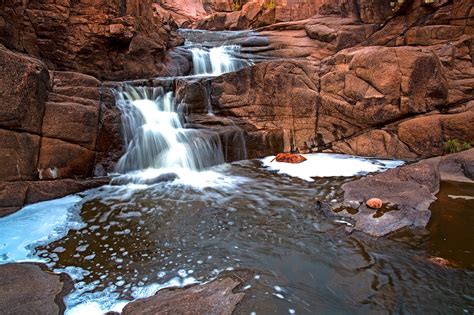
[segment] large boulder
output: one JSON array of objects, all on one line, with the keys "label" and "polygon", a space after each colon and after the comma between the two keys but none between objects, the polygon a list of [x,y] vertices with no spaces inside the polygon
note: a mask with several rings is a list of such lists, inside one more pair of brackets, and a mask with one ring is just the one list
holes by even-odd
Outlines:
[{"label": "large boulder", "polygon": [[242,285],[245,280],[238,275],[234,276],[231,274],[225,274],[222,276],[206,284],[193,286],[182,289],[177,288],[160,290],[156,295],[148,298],[138,300],[127,304],[123,310],[122,314],[199,314],[223,314],[231,315],[239,302],[241,302],[246,294],[242,292],[234,294],[233,290]]},{"label": "large boulder", "polygon": [[[211,97],[212,107],[216,115],[221,115],[237,117],[244,122],[243,126],[249,132],[278,133],[283,135],[283,145],[286,152],[294,141],[300,144],[312,138],[315,134],[316,118],[319,84],[317,67],[309,61],[284,61],[284,62],[264,63],[240,71],[236,73],[229,73],[211,81],[211,87],[212,93]],[[279,152],[266,152],[273,154]]]},{"label": "large boulder", "polygon": [[24,181],[0,181],[0,217],[5,216],[14,212],[26,205],[42,201],[58,198],[107,184],[111,180],[107,177],[101,177],[103,178],[83,179],[64,179],[46,180]]},{"label": "large boulder", "polygon": [[40,179],[73,178],[84,178],[91,177],[93,173],[95,152],[87,148],[57,139],[43,137],[38,164],[39,175]]},{"label": "large boulder", "polygon": [[445,146],[448,141],[457,141],[461,143],[465,143],[474,144],[474,132],[472,126],[474,123],[474,103],[472,101],[464,105],[453,108],[446,112],[435,111],[425,115],[421,115],[385,126],[381,129],[371,130],[360,134],[356,136],[333,143],[332,148],[335,151],[358,155],[369,156],[406,158],[427,157],[442,155],[445,150]]},{"label": "large boulder", "polygon": [[[94,174],[94,161],[97,149],[97,142],[101,104],[100,81],[90,76],[72,72],[48,72],[44,64],[36,59],[10,51],[0,45],[0,64],[5,71],[0,74],[0,93],[4,101],[0,107],[0,162],[2,166],[0,173],[0,215],[6,215],[17,210],[26,204],[59,197],[97,186],[99,182],[105,184],[106,180],[94,181],[77,180],[90,177]],[[119,150],[115,148],[105,148],[103,154]],[[47,179],[61,179],[65,180],[43,181]],[[101,175],[106,175],[104,170]]]},{"label": "large boulder", "polygon": [[[354,229],[379,237],[406,227],[418,228],[424,227],[428,224],[431,214],[429,207],[436,198],[441,180],[451,180],[474,183],[473,176],[471,172],[474,166],[474,148],[466,151],[441,157],[436,157],[371,176],[363,178],[347,183],[342,186],[344,193],[344,202],[342,207],[338,204],[338,215],[355,221]],[[380,198],[386,205],[382,212],[378,213],[366,206],[366,201],[373,197]],[[349,208],[356,208],[357,210],[345,211]]]},{"label": "large boulder", "polygon": [[8,264],[0,266],[0,299],[0,313],[5,314],[63,314],[65,309],[64,296],[70,292],[73,287],[72,281],[68,275],[64,274],[57,274],[45,271],[45,265],[26,264]]},{"label": "large boulder", "polygon": [[375,47],[364,47],[345,50],[326,61],[323,69],[325,73],[321,78],[321,86],[322,112],[333,117],[340,117],[348,121],[353,125],[372,126],[382,124],[396,120],[408,115],[423,113],[442,108],[446,103],[448,87],[440,62],[433,54],[416,48],[406,47],[395,48]]}]

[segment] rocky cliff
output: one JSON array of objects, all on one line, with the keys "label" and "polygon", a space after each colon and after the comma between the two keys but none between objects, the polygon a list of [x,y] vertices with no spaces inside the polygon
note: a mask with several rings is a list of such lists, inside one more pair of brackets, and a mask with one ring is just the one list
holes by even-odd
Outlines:
[{"label": "rocky cliff", "polygon": [[[358,14],[344,18],[332,15],[318,15],[303,21],[276,24],[262,29],[258,34],[266,39],[263,45],[255,46],[249,45],[247,49],[278,60],[264,63],[210,80],[212,88],[212,106],[216,114],[233,120],[248,132],[251,156],[275,153],[275,146],[260,139],[283,139],[282,149],[288,151],[292,144],[304,151],[311,147],[367,156],[410,158],[428,157],[443,154],[443,146],[450,138],[473,143],[474,104],[473,99],[474,75],[473,58],[473,5],[468,1],[439,1],[429,5],[421,1],[408,1],[381,24],[368,17],[365,23],[361,16],[380,16],[380,10],[363,13],[360,4],[356,6]],[[185,101],[195,105],[199,100],[188,101],[195,86],[182,93],[188,95]],[[207,120],[194,109],[198,122],[205,126]],[[214,124],[214,117],[209,124]]]},{"label": "rocky cliff", "polygon": [[153,0],[133,0],[59,1],[55,0],[33,1],[8,0],[0,2],[0,43],[11,49],[23,52],[40,59],[52,70],[75,71],[92,75],[98,78],[119,79],[170,74],[167,65],[171,60],[166,53],[168,49],[182,43],[182,39],[175,33],[176,26],[156,15],[152,8]]}]

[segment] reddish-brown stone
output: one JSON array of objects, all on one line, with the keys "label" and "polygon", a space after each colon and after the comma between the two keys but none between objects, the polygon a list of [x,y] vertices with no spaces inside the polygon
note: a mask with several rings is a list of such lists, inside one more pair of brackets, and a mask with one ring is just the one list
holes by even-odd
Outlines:
[{"label": "reddish-brown stone", "polygon": [[16,49],[41,58],[53,69],[78,71],[105,78],[134,78],[165,74],[167,70],[163,63],[167,49],[173,47],[182,42],[167,22],[153,12],[153,0],[114,1],[110,0],[90,1],[65,1],[59,2],[52,0],[28,2],[13,0],[0,3],[0,18],[6,23],[0,23],[0,41],[10,48]]},{"label": "reddish-brown stone", "polygon": [[122,314],[208,314],[231,315],[239,302],[244,298],[245,293],[233,293],[233,289],[240,285],[242,281],[229,277],[223,277],[202,285],[198,285],[183,289],[169,289],[161,290],[154,296],[147,298],[138,300],[128,304],[124,308]]},{"label": "reddish-brown stone", "polygon": [[271,162],[275,161],[280,162],[296,164],[301,163],[307,160],[304,156],[298,154],[286,153],[278,153],[275,157]]},{"label": "reddish-brown stone", "polygon": [[4,127],[8,128],[37,134],[41,133],[42,118],[44,110],[44,106],[49,88],[49,79],[48,72],[44,64],[38,60],[24,55],[13,53],[0,44],[0,66],[2,78],[0,80],[0,93],[2,100],[0,108],[0,127]]},{"label": "reddish-brown stone", "polygon": [[40,143],[40,137],[36,135],[27,133],[0,129],[0,162],[1,166],[0,171],[0,180],[6,181],[21,180],[31,180],[37,177],[36,165],[38,158]]},{"label": "reddish-brown stone", "polygon": [[0,313],[5,314],[60,314],[64,313],[65,309],[64,297],[72,290],[73,286],[71,278],[66,274],[58,274],[46,271],[46,266],[34,264],[20,263],[22,264],[6,264],[0,266],[0,299]]},{"label": "reddish-brown stone", "polygon": [[41,145],[40,155],[38,163],[38,169],[42,179],[71,178],[82,178],[91,177],[93,173],[93,167],[95,152],[79,145],[72,144],[61,140],[43,137]]},{"label": "reddish-brown stone", "polygon": [[383,203],[381,199],[376,198],[372,198],[367,200],[366,205],[370,208],[374,209],[378,209],[382,208]]}]

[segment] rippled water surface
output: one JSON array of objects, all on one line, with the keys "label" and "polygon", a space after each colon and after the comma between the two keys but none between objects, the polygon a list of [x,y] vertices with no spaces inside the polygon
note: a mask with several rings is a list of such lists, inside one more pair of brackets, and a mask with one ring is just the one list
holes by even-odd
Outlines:
[{"label": "rippled water surface", "polygon": [[[240,309],[241,313],[274,314],[300,313],[304,314],[325,313],[368,313],[372,312],[468,314],[474,312],[474,276],[472,226],[474,222],[472,200],[446,197],[454,189],[445,183],[428,230],[399,232],[387,238],[375,239],[360,233],[349,234],[337,217],[325,215],[317,201],[331,202],[341,198],[340,184],[355,178],[317,178],[312,182],[273,173],[263,169],[258,161],[247,161],[237,164],[220,166],[214,170],[223,177],[203,188],[174,183],[162,183],[151,186],[107,186],[85,193],[77,212],[83,222],[56,241],[36,248],[35,253],[56,270],[65,270],[74,276],[77,288],[67,299],[69,311],[75,313],[120,308],[120,303],[152,294],[161,287],[209,281],[224,270],[242,268],[251,270],[255,276],[245,287],[251,297]],[[433,262],[432,257],[443,257],[455,267],[445,267]],[[474,196],[474,186],[465,186],[461,195]]]}]

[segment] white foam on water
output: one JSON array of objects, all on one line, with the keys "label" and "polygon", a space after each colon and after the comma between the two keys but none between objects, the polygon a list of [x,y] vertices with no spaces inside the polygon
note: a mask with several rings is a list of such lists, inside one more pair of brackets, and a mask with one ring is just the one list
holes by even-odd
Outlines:
[{"label": "white foam on water", "polygon": [[29,205],[14,213],[6,217],[0,219],[0,264],[11,262],[40,262],[45,261],[38,257],[33,256],[34,248],[40,245],[50,243],[63,237],[67,234],[70,229],[81,229],[85,224],[80,220],[79,216],[72,211],[75,205],[83,199],[76,195],[72,195],[62,198]]},{"label": "white foam on water", "polygon": [[176,174],[177,178],[166,183],[172,185],[182,185],[191,186],[198,189],[201,189],[209,187],[231,188],[246,181],[246,178],[235,176],[230,176],[221,171],[218,166],[215,170],[202,170],[200,171],[192,170],[180,167],[157,168],[150,168],[138,171],[128,173],[124,176],[128,177],[132,183],[126,185],[127,188],[134,189],[145,189],[150,186],[143,184],[139,184],[148,182],[153,179],[166,174]]},{"label": "white foam on water", "polygon": [[[80,282],[76,286],[74,291],[66,297],[65,301],[67,308],[65,314],[68,315],[100,315],[109,312],[121,312],[126,305],[132,301],[119,299],[118,293],[115,292],[116,286],[111,286],[100,292],[91,292],[96,286],[92,284],[81,286]],[[156,283],[145,286],[131,288],[133,300],[149,297],[155,295],[158,291],[166,288],[177,287],[181,288],[193,284],[197,284],[201,283],[192,277],[175,277],[162,284]]]},{"label": "white foam on water", "polygon": [[454,199],[459,199],[470,200],[474,200],[474,196],[470,196],[456,195],[448,195],[449,198]]},{"label": "white foam on water", "polygon": [[272,161],[276,156],[265,157],[261,160],[263,164],[268,170],[277,171],[278,174],[285,174],[294,177],[298,177],[307,181],[314,181],[313,177],[329,177],[342,176],[347,177],[374,172],[382,171],[400,166],[405,162],[398,160],[390,160],[372,159],[348,155],[320,153],[313,153],[311,154],[302,154],[307,160],[301,163],[296,164]]}]

